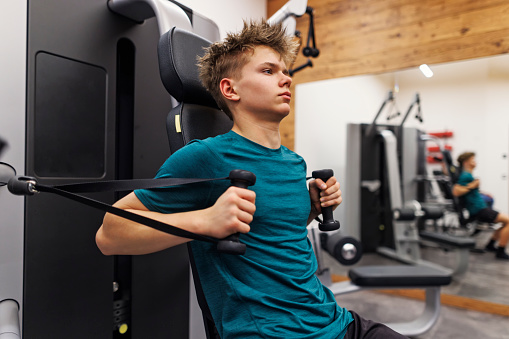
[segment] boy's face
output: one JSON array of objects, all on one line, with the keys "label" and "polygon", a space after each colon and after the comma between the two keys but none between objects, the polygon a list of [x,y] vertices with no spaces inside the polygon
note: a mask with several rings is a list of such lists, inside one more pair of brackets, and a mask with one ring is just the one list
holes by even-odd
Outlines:
[{"label": "boy's face", "polygon": [[476,162],[475,156],[474,156],[470,157],[470,158],[466,160],[467,165],[472,168],[472,169],[476,167],[477,163]]},{"label": "boy's face", "polygon": [[249,61],[242,67],[240,78],[233,80],[233,86],[239,98],[236,105],[236,112],[245,112],[261,119],[266,119],[274,121],[279,121],[289,114],[291,96],[290,89],[291,81],[285,64],[278,53],[266,46],[257,46],[254,50],[253,54],[249,56]]}]

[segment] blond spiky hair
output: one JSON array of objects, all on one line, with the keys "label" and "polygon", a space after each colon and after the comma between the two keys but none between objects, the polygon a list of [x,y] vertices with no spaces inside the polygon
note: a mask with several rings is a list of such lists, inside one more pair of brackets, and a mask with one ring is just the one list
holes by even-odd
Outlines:
[{"label": "blond spiky hair", "polygon": [[204,86],[211,94],[219,106],[231,119],[232,115],[226,100],[221,93],[219,85],[222,79],[239,77],[241,69],[249,60],[249,56],[247,51],[253,52],[256,46],[266,46],[271,48],[279,54],[288,68],[292,65],[297,55],[299,43],[291,37],[287,35],[281,24],[270,25],[264,20],[256,22],[252,21],[248,22],[244,21],[244,27],[239,33],[229,33],[224,41],[214,43],[206,49],[205,55],[197,60],[200,73],[200,78]]}]

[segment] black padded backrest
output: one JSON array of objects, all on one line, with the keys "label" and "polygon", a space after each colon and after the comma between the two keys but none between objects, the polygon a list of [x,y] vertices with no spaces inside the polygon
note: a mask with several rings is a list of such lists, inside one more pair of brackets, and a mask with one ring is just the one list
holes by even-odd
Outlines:
[{"label": "black padded backrest", "polygon": [[170,111],[167,117],[166,125],[171,154],[192,140],[197,139],[203,139],[225,133],[231,129],[233,122],[227,117],[225,113],[217,109],[205,106],[181,103]]},{"label": "black padded backrest", "polygon": [[453,184],[457,182],[458,179],[461,172],[461,167],[455,166],[450,152],[448,151],[450,150],[443,150],[442,152],[443,156],[443,160],[445,163],[447,171],[447,173],[446,173],[450,178]]},{"label": "black padded backrest", "polygon": [[158,48],[159,63],[161,79],[168,92],[179,102],[192,103],[217,108],[217,104],[212,97],[202,85],[199,76],[197,64],[197,58],[204,55],[204,48],[209,46],[211,42],[193,33],[174,27],[160,37]]},{"label": "black padded backrest", "polygon": [[233,122],[218,107],[214,99],[201,83],[197,63],[198,56],[203,56],[205,49],[211,42],[190,32],[175,27],[160,37],[158,48],[161,80],[168,91],[180,104],[172,109],[168,115],[166,124],[171,153],[173,153],[193,139],[203,139],[225,133],[231,129]]},{"label": "black padded backrest", "polygon": [[461,167],[454,165],[451,153],[447,150],[442,150],[443,159],[450,181],[442,184],[441,187],[444,191],[446,198],[452,200],[454,209],[458,215],[460,223],[463,226],[467,225],[470,222],[465,217],[463,213],[464,205],[464,197],[457,197],[452,194],[454,184],[456,184],[460,175],[462,171]]},{"label": "black padded backrest", "polygon": [[[161,79],[168,92],[179,102],[168,114],[166,124],[171,153],[173,153],[194,139],[203,139],[225,133],[231,129],[233,122],[218,107],[210,93],[203,87],[199,78],[197,63],[198,56],[202,56],[211,42],[190,32],[177,28],[173,28],[161,36],[158,47],[159,64]],[[198,301],[204,317],[204,321],[207,338],[219,338],[201,286],[193,256],[191,247],[188,243],[188,248],[192,272]]]}]

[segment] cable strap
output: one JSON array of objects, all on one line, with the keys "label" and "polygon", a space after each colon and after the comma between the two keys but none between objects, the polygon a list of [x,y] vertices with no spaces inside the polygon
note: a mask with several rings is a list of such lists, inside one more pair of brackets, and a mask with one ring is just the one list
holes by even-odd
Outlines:
[{"label": "cable strap", "polygon": [[46,192],[55,194],[86,205],[121,217],[150,227],[169,234],[181,237],[208,242],[216,243],[220,240],[210,237],[199,235],[165,223],[136,214],[93,199],[76,194],[76,193],[95,192],[126,191],[130,191],[136,189],[148,189],[163,188],[180,185],[229,179],[235,171],[231,171],[230,177],[208,179],[198,178],[168,178],[146,179],[121,180],[109,181],[89,182],[51,186],[38,184],[35,178],[23,176],[13,177],[9,182],[9,191],[16,195],[32,195],[38,192]]},{"label": "cable strap", "polygon": [[146,179],[120,180],[78,183],[54,186],[52,187],[73,193],[97,192],[122,191],[129,191],[137,189],[141,189],[162,188],[180,185],[203,182],[229,179],[229,177],[222,178],[207,179],[187,178],[168,178]]},{"label": "cable strap", "polygon": [[181,237],[215,243],[219,240],[210,237],[199,235],[165,223],[115,207],[111,205],[92,199],[65,191],[55,187],[46,186],[37,184],[35,187],[37,191],[53,193],[86,205],[124,218],[150,227],[156,229],[165,233]]}]

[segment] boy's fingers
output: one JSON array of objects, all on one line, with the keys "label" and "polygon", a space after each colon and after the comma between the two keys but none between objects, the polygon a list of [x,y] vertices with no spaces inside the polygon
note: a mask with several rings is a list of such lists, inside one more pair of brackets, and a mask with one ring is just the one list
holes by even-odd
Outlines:
[{"label": "boy's fingers", "polygon": [[327,185],[322,179],[318,178],[317,177],[314,181],[315,184],[317,188],[321,189],[319,190],[323,190],[327,189],[328,186]]},{"label": "boy's fingers", "polygon": [[338,182],[335,182],[325,190],[320,193],[320,196],[324,197],[332,194],[336,192],[340,191],[340,186]]}]

